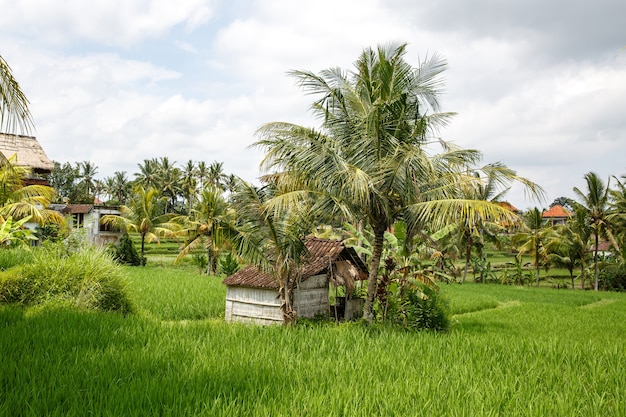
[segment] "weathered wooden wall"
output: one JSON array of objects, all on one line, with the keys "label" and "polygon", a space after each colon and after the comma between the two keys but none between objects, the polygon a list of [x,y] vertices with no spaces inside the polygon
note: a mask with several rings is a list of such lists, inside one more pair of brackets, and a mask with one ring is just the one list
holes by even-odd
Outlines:
[{"label": "weathered wooden wall", "polygon": [[312,318],[319,314],[325,314],[329,312],[330,308],[328,278],[325,274],[310,277],[305,281],[298,284],[294,290],[294,308],[297,312],[299,317]]},{"label": "weathered wooden wall", "polygon": [[[260,324],[277,324],[283,322],[282,313],[280,309],[280,298],[276,289],[268,289],[227,286],[225,316],[226,321],[249,322]],[[330,308],[329,302],[328,277],[324,274],[311,277],[297,285],[294,289],[294,307],[299,317],[311,318],[320,313],[324,314],[328,312]]]},{"label": "weathered wooden wall", "polygon": [[245,322],[250,322],[260,324],[275,324],[284,322],[280,308],[280,299],[276,290],[272,289],[268,289],[241,287],[227,286],[225,317],[226,321]]}]

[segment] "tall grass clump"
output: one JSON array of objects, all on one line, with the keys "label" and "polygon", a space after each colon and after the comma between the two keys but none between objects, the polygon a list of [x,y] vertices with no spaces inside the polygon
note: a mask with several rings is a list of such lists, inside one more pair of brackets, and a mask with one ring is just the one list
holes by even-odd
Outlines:
[{"label": "tall grass clump", "polygon": [[18,265],[29,263],[33,260],[32,250],[20,247],[15,248],[0,249],[0,271],[3,271],[9,269]]},{"label": "tall grass clump", "polygon": [[64,242],[39,248],[33,252],[33,261],[12,268],[0,274],[0,302],[33,305],[56,301],[68,302],[78,307],[107,311],[116,311],[126,314],[130,313],[135,309],[127,291],[127,283],[122,269],[105,250],[88,245],[74,246]]}]

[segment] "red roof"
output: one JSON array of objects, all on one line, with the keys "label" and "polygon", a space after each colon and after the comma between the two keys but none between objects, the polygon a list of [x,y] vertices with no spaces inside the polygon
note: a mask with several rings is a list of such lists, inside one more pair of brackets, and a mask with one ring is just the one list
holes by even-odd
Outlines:
[{"label": "red roof", "polygon": [[548,218],[564,218],[571,217],[572,213],[560,205],[555,205],[548,210],[543,213],[541,217]]},{"label": "red roof", "polygon": [[504,201],[505,202],[497,202],[495,203],[506,209],[515,213],[519,213],[521,211],[514,206],[508,202]]},{"label": "red roof", "polygon": [[[341,241],[334,240],[320,239],[313,237],[307,237],[305,240],[305,245],[309,253],[307,258],[300,266],[301,279],[305,280],[326,270],[331,263],[340,260],[348,260],[360,271],[360,279],[367,279],[367,267],[352,248],[346,248]],[[267,274],[258,270],[255,266],[250,265],[245,268],[226,278],[223,283],[230,286],[239,286],[263,288],[274,288],[278,289],[278,283],[274,278]]]}]

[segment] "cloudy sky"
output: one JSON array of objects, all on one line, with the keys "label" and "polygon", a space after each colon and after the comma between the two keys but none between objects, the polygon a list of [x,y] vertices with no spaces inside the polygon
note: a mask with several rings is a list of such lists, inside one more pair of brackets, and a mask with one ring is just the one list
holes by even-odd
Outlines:
[{"label": "cloudy sky", "polygon": [[437,52],[449,61],[442,110],[459,113],[442,135],[460,146],[482,150],[485,162],[500,161],[546,188],[547,199],[542,204],[525,198],[521,190],[513,187],[507,198],[519,208],[545,207],[558,196],[573,197],[572,186],[584,187],[583,175],[592,170],[604,177],[626,175],[626,3],[622,0],[525,0],[447,0],[420,2],[413,0],[320,0],[307,2],[292,0],[55,0],[0,0],[0,54],[5,58],[30,101],[38,139],[51,159],[61,162],[91,161],[98,166],[100,179],[120,170],[132,175],[144,159],[166,156],[181,165],[188,161],[223,162],[225,171],[253,181],[259,174],[260,151],[248,148],[259,125],[276,120],[316,126],[307,109],[313,98],[305,95],[285,73],[294,69],[318,71],[331,67],[350,68],[362,49],[394,41],[408,43],[407,60],[416,66],[425,57]]}]

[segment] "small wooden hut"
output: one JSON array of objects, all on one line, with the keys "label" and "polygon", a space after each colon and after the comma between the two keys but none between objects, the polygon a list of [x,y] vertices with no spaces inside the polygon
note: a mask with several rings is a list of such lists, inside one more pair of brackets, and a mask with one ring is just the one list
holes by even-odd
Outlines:
[{"label": "small wooden hut", "polygon": [[[345,247],[341,241],[309,237],[304,241],[308,251],[308,256],[300,266],[300,279],[293,288],[293,307],[299,317],[312,318],[319,314],[327,314],[331,312],[330,297],[330,284],[346,286],[346,300],[344,305],[340,307],[342,315],[341,319],[350,319],[358,316],[362,309],[362,299],[351,297],[355,281],[367,279],[367,267],[352,248]],[[225,279],[224,283],[227,287],[225,317],[226,321],[249,322],[260,324],[275,324],[284,322],[280,306],[279,285],[275,279],[252,266],[248,266]]]}]

